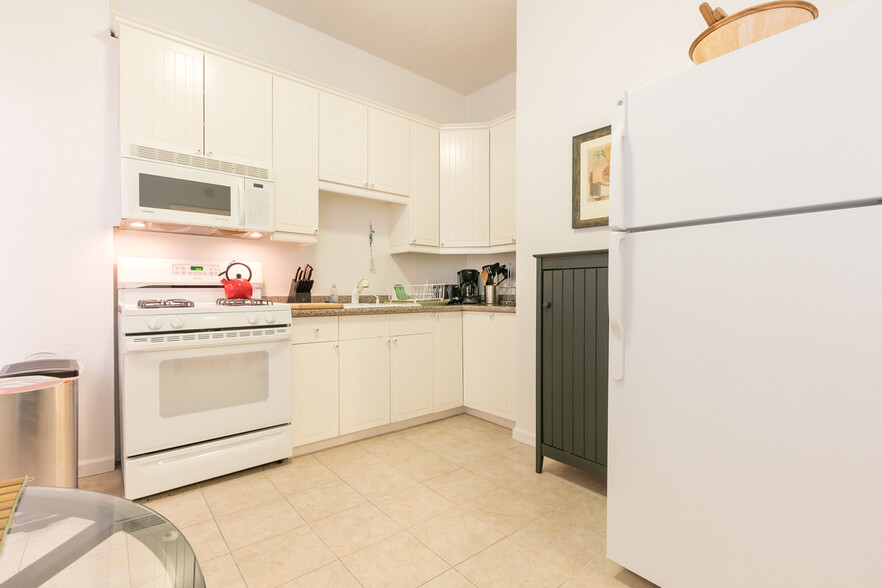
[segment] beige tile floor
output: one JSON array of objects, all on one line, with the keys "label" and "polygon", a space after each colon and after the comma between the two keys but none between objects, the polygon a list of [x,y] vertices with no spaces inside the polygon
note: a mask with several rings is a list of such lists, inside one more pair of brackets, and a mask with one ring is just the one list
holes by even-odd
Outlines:
[{"label": "beige tile floor", "polygon": [[[509,430],[468,415],[458,416],[219,478],[139,501],[163,514],[182,530],[195,550],[209,587],[449,587],[643,587],[651,584],[605,558],[606,481],[546,458],[545,474],[535,475],[535,449],[512,440]],[[81,479],[82,488],[122,494],[119,472]]]}]

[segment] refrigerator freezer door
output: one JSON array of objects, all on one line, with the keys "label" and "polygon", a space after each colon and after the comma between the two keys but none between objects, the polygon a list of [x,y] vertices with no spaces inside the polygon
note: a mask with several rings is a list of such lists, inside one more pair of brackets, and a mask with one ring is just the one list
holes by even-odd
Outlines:
[{"label": "refrigerator freezer door", "polygon": [[[627,101],[613,110],[627,107],[624,125],[623,165],[624,199],[621,221],[611,212],[611,228],[618,222],[624,229],[824,205],[882,197],[882,115],[882,77],[870,72],[867,59],[882,54],[882,38],[877,27],[882,18],[882,2],[862,2],[713,60],[668,79],[628,93]],[[623,115],[614,111],[614,121]]]},{"label": "refrigerator freezer door", "polygon": [[622,300],[610,304],[620,306],[622,341],[612,332],[610,345],[624,344],[623,379],[610,378],[609,409],[608,557],[660,585],[681,587],[842,586],[876,586],[882,576],[882,507],[882,360],[882,206],[858,208],[628,234],[621,239],[620,261],[611,254],[611,273],[621,271]]}]

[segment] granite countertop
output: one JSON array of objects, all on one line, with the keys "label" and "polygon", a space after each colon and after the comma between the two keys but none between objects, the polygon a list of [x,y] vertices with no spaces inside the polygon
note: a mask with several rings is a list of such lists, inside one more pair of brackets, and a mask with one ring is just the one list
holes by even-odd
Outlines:
[{"label": "granite countertop", "polygon": [[326,309],[292,310],[292,317],[341,316],[368,315],[391,314],[424,313],[457,312],[461,311],[470,312],[481,312],[516,313],[516,306],[508,305],[487,305],[483,304],[467,305],[422,306],[414,303],[414,305],[402,306],[390,305],[386,307],[373,307],[338,309]]},{"label": "granite countertop", "polygon": [[[425,313],[454,312],[486,312],[516,314],[516,305],[512,303],[496,305],[477,304],[463,305],[424,306],[417,304],[402,306],[392,304],[382,307],[373,306],[358,308],[336,309],[322,309],[292,310],[292,317],[344,316],[390,314]],[[287,297],[281,297],[267,296],[277,303],[286,304]],[[313,301],[320,302],[327,302],[315,296]]]}]

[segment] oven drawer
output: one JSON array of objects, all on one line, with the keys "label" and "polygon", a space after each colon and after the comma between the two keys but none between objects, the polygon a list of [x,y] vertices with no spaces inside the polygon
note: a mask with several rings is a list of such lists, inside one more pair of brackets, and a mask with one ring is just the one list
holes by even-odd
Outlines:
[{"label": "oven drawer", "polygon": [[338,337],[338,317],[333,316],[329,317],[312,317],[296,318],[292,320],[292,327],[293,333],[292,340],[294,344],[321,342],[336,341]]}]

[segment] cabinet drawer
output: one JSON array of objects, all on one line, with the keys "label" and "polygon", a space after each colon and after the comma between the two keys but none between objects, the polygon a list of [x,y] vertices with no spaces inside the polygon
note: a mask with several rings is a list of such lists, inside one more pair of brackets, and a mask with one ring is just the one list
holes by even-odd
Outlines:
[{"label": "cabinet drawer", "polygon": [[419,314],[408,314],[396,315],[394,314],[389,316],[390,326],[390,336],[404,335],[427,333],[431,333],[433,329],[432,317],[432,313],[423,313]]},{"label": "cabinet drawer", "polygon": [[360,339],[378,337],[389,337],[389,315],[361,315],[359,316],[346,316],[340,317],[339,332],[340,340]]},{"label": "cabinet drawer", "polygon": [[338,336],[338,317],[334,316],[330,317],[318,317],[296,318],[292,320],[292,339],[294,344],[333,341],[337,340]]}]

